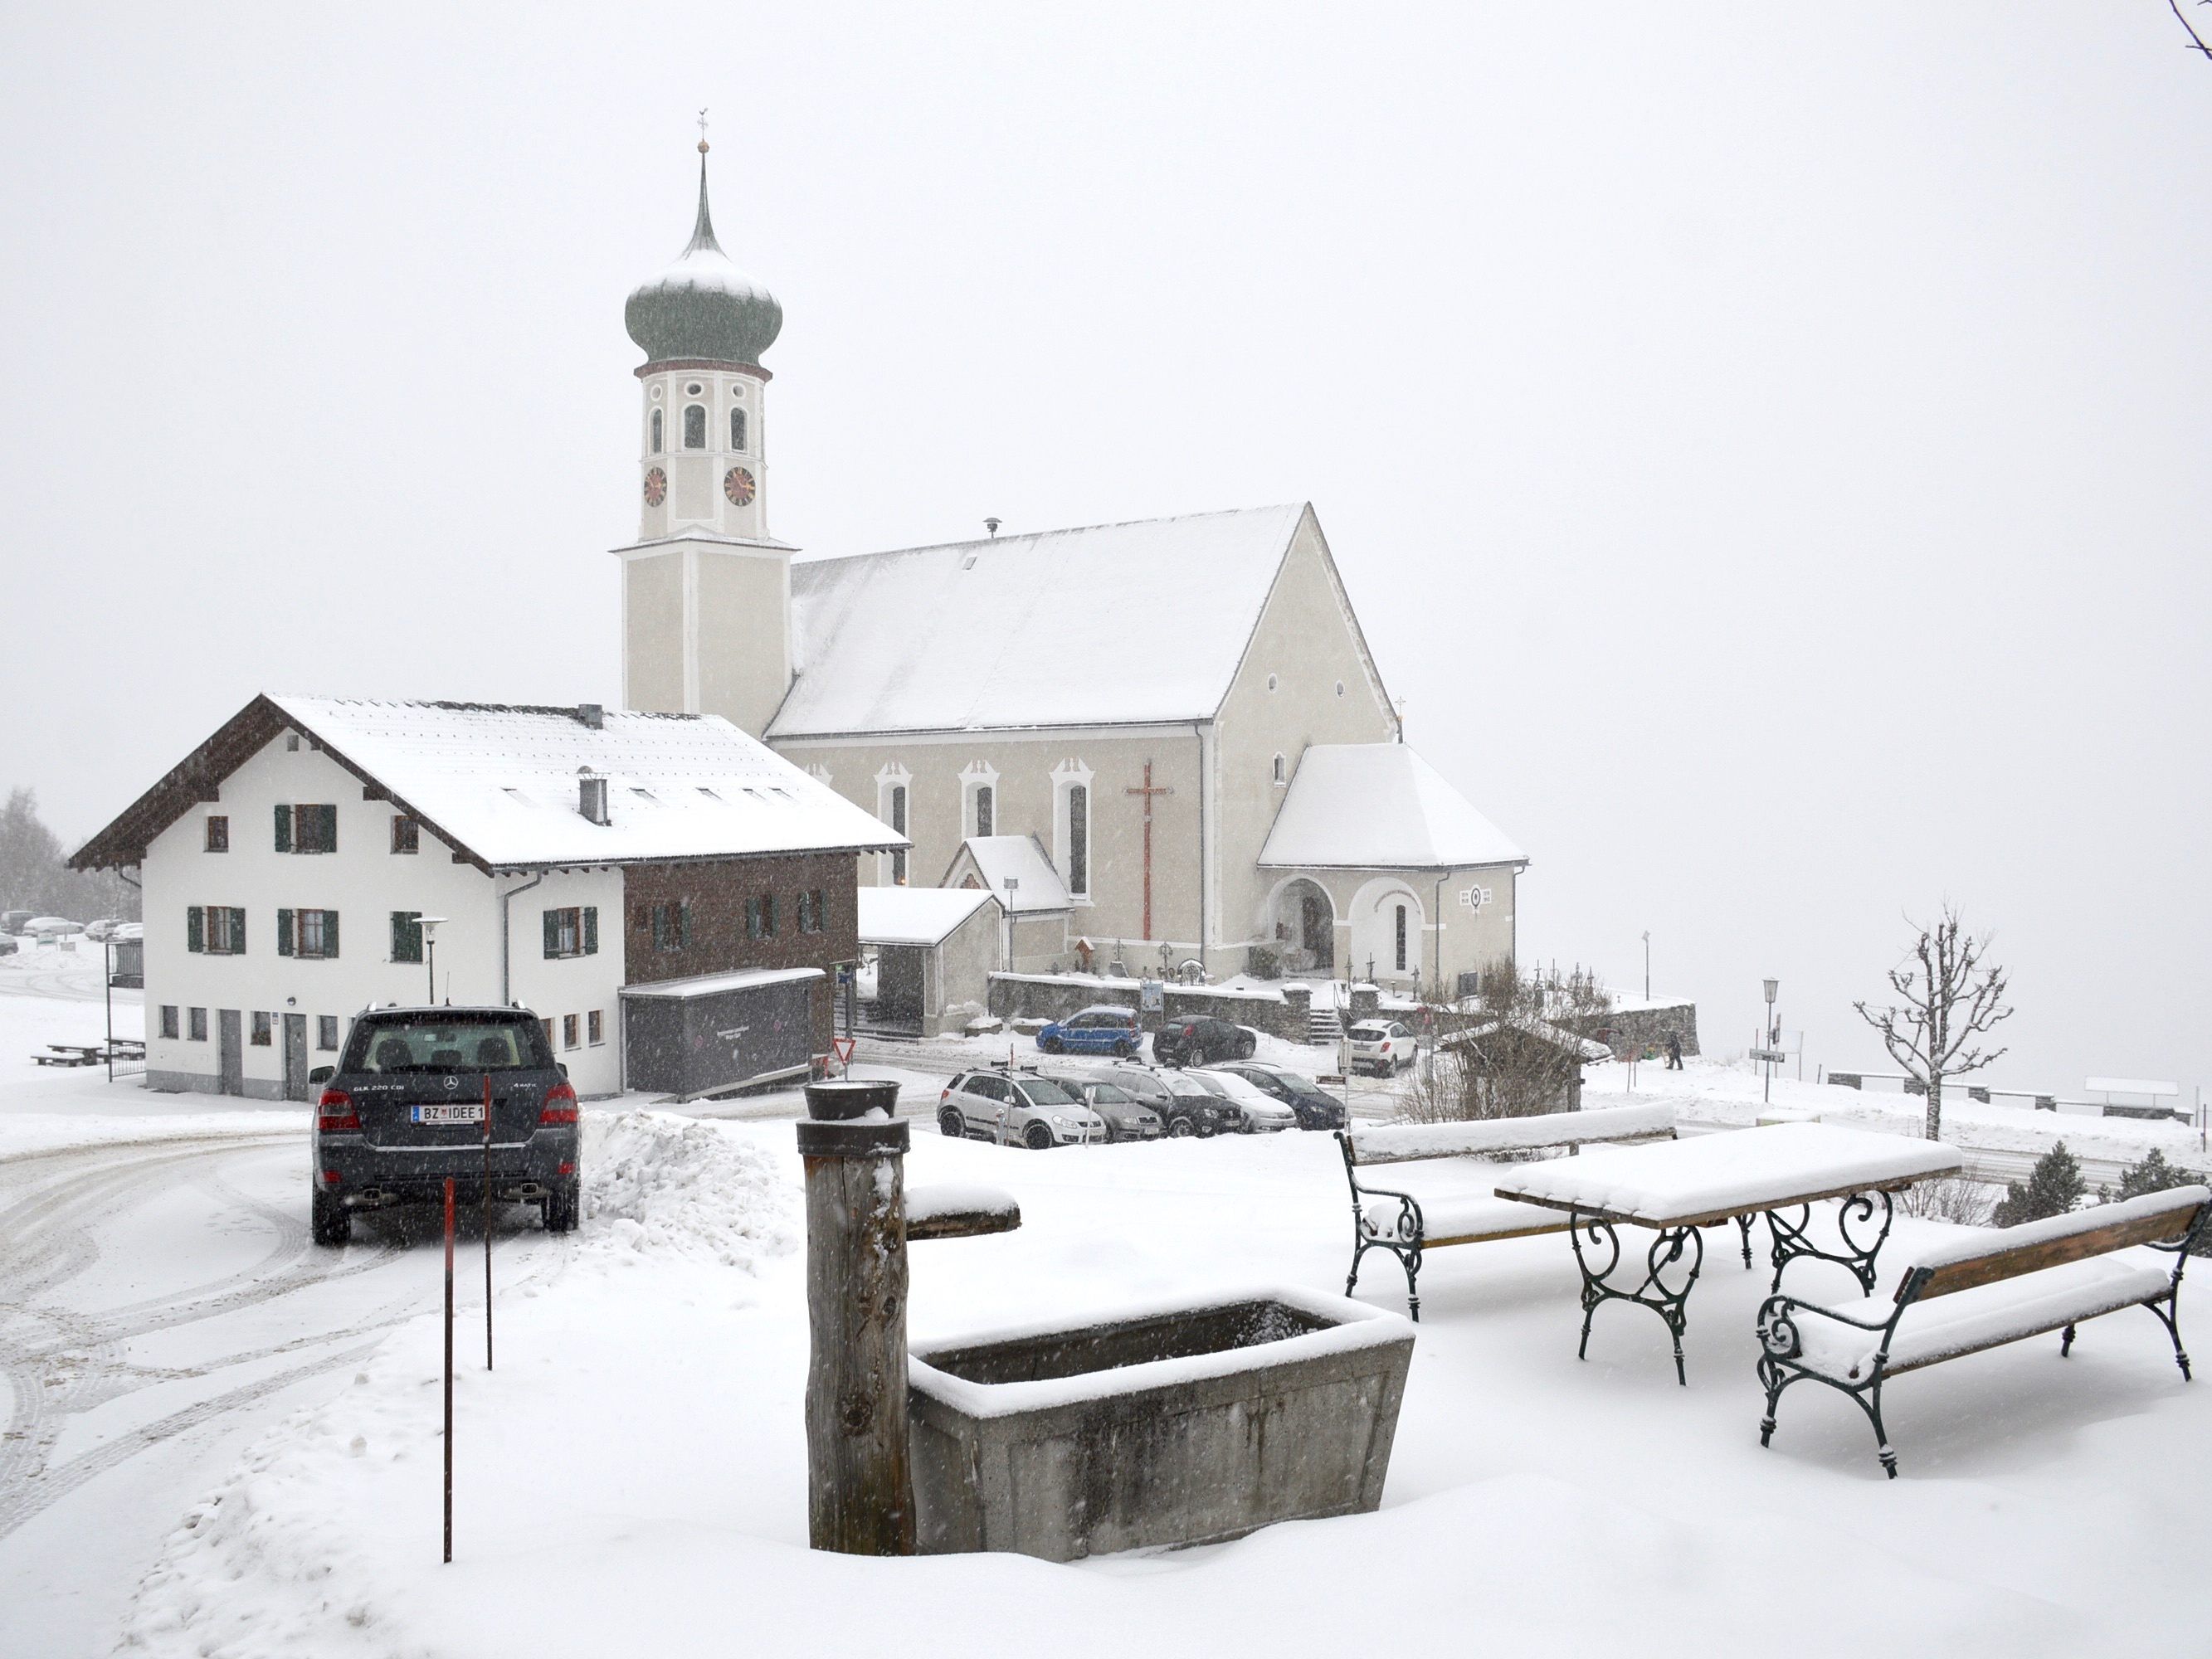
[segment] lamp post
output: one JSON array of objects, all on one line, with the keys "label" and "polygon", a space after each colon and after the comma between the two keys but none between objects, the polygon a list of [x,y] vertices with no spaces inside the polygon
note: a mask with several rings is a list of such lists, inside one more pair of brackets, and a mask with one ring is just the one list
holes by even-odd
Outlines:
[{"label": "lamp post", "polygon": [[1764,996],[1767,1009],[1765,1048],[1768,1057],[1765,1063],[1762,1092],[1763,1103],[1771,1100],[1771,1085],[1773,1066],[1773,1046],[1776,1036],[1774,1016],[1774,1009],[1779,981],[1772,977],[1763,981]]},{"label": "lamp post", "polygon": [[428,1004],[434,1006],[437,1000],[434,966],[434,931],[447,919],[418,915],[416,924],[423,938],[428,978]]},{"label": "lamp post", "polygon": [[1650,932],[1645,929],[1642,934],[1644,957],[1644,999],[1648,1003],[1651,998],[1650,978]]}]

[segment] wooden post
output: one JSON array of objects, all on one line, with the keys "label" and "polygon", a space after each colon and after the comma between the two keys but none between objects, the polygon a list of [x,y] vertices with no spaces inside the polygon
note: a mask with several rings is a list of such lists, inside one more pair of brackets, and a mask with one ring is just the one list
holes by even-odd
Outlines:
[{"label": "wooden post", "polygon": [[805,1407],[810,1490],[810,1543],[816,1549],[875,1556],[911,1555],[915,1538],[907,1405],[906,1304],[908,1280],[902,1162],[909,1145],[909,1125],[895,1118],[896,1084],[842,1079],[806,1085],[810,1116],[797,1127],[806,1191],[811,1352]]}]

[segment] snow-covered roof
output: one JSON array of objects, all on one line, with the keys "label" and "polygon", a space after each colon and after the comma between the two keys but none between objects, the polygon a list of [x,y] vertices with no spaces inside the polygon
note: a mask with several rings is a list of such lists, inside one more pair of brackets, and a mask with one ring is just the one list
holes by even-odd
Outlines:
[{"label": "snow-covered roof", "polygon": [[1582,1060],[1593,1064],[1613,1060],[1613,1051],[1603,1043],[1582,1036],[1553,1023],[1516,1013],[1503,1019],[1493,1018],[1441,1037],[1439,1046],[1452,1047],[1474,1043],[1496,1032],[1503,1024],[1566,1052],[1578,1054]]},{"label": "snow-covered roof", "polygon": [[1304,750],[1258,861],[1261,867],[1448,870],[1526,861],[1526,854],[1410,747],[1403,744],[1312,744]]},{"label": "snow-covered roof", "polygon": [[[592,711],[572,708],[266,696],[257,699],[75,856],[80,868],[140,862],[147,842],[283,730],[295,729],[457,851],[487,870],[571,866],[742,855],[894,848],[908,845],[903,837],[720,716]],[[609,823],[593,823],[580,811],[580,773],[605,779]]]},{"label": "snow-covered roof", "polygon": [[[1040,842],[1032,836],[1011,835],[968,838],[961,844],[941,885],[956,888],[970,872],[1014,915],[1065,912],[1073,909],[1073,898]],[[1006,884],[1011,877],[1018,884],[1010,891]]]},{"label": "snow-covered roof", "polygon": [[[769,729],[772,739],[825,734],[1155,722],[1211,718],[1225,695],[1306,507],[1294,504],[1051,532],[797,563],[791,569],[795,681]],[[1066,632],[1106,621],[1095,651],[1079,659],[1060,647]]]},{"label": "snow-covered roof", "polygon": [[981,888],[921,888],[893,885],[858,888],[858,939],[861,944],[933,946],[948,937],[980,908],[998,902],[994,894]]},{"label": "snow-covered roof", "polygon": [[625,998],[666,999],[682,1000],[777,984],[798,982],[827,977],[819,968],[746,969],[622,987],[618,994]]}]

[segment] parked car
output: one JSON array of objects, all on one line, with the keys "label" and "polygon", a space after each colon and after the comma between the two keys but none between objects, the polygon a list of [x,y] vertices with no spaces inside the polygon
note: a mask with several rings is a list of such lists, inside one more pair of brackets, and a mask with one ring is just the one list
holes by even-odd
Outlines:
[{"label": "parked car", "polygon": [[0,956],[16,954],[20,949],[19,941],[13,937],[0,935]]},{"label": "parked car", "polygon": [[1414,1063],[1416,1042],[1411,1030],[1396,1020],[1370,1019],[1354,1024],[1350,1030],[1351,1066],[1353,1070],[1369,1070],[1378,1075],[1394,1075]]},{"label": "parked car", "polygon": [[143,940],[143,923],[125,922],[118,925],[110,936],[112,942],[121,943]]},{"label": "parked car", "polygon": [[1141,1064],[1126,1063],[1105,1069],[1097,1075],[1120,1087],[1161,1118],[1167,1134],[1174,1138],[1207,1138],[1218,1133],[1236,1133],[1241,1127],[1241,1115],[1221,1096],[1180,1071],[1160,1071]]},{"label": "parked car", "polygon": [[1109,1137],[1106,1121],[1061,1083],[1042,1076],[998,1068],[956,1073],[941,1094],[938,1124],[946,1136],[978,1138],[1006,1144],[1019,1143],[1034,1150],[1103,1141]]},{"label": "parked car", "polygon": [[1106,1054],[1126,1058],[1133,1057],[1141,1047],[1142,1036],[1134,1010],[1121,1006],[1102,1005],[1087,1007],[1063,1021],[1050,1022],[1039,1031],[1036,1039],[1037,1048],[1047,1053]]},{"label": "parked car", "polygon": [[1225,1070],[1193,1068],[1187,1071],[1185,1075],[1226,1099],[1239,1112],[1239,1130],[1243,1133],[1274,1133],[1297,1127],[1297,1113],[1244,1079]]},{"label": "parked car", "polygon": [[20,932],[43,939],[81,934],[85,931],[83,925],[65,918],[55,916],[33,916],[24,923]]},{"label": "parked car", "polygon": [[1175,1066],[1202,1066],[1218,1060],[1250,1058],[1256,1049],[1256,1035],[1249,1029],[1210,1016],[1184,1016],[1170,1018],[1153,1034],[1152,1052],[1157,1064]]},{"label": "parked car", "polygon": [[105,918],[87,924],[82,931],[86,938],[94,942],[102,942],[114,936],[117,930],[124,925],[119,919]]},{"label": "parked car", "polygon": [[9,909],[0,913],[0,933],[13,935],[21,933],[33,914],[27,909]]},{"label": "parked car", "polygon": [[579,1102],[535,1015],[514,1007],[385,1007],[366,1010],[356,1018],[337,1066],[311,1070],[308,1081],[321,1085],[311,1138],[311,1219],[313,1241],[326,1246],[345,1243],[355,1212],[437,1200],[449,1177],[469,1205],[480,1203],[485,1190],[485,1091],[490,1091],[490,1197],[498,1201],[538,1204],[549,1232],[571,1231],[580,1218]]},{"label": "parked car", "polygon": [[1117,1082],[1094,1077],[1055,1073],[1050,1079],[1072,1093],[1105,1122],[1109,1141],[1118,1142],[1152,1139],[1164,1135],[1164,1125],[1160,1115]]},{"label": "parked car", "polygon": [[1255,1060],[1226,1063],[1214,1069],[1241,1077],[1292,1110],[1302,1130],[1331,1130],[1346,1127],[1349,1116],[1344,1103],[1324,1091],[1310,1078],[1284,1067]]}]

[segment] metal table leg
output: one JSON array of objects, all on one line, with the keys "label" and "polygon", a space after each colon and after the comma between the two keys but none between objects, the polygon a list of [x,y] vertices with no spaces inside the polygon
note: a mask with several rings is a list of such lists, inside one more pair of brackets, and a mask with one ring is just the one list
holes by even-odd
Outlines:
[{"label": "metal table leg", "polygon": [[1649,1308],[1662,1318],[1672,1337],[1679,1383],[1687,1385],[1680,1340],[1686,1325],[1686,1303],[1702,1264],[1703,1237],[1694,1226],[1658,1230],[1647,1254],[1644,1275],[1633,1289],[1621,1290],[1610,1278],[1621,1263],[1622,1248],[1613,1224],[1605,1218],[1573,1212],[1570,1233],[1583,1280],[1581,1297],[1583,1316],[1578,1358],[1585,1358],[1592,1320],[1597,1306],[1611,1299],[1630,1302]]},{"label": "metal table leg", "polygon": [[1794,1221],[1779,1210],[1765,1212],[1772,1242],[1773,1290],[1778,1291],[1784,1269],[1791,1260],[1806,1257],[1834,1262],[1852,1272],[1866,1294],[1874,1294],[1876,1280],[1876,1260],[1894,1219],[1891,1195],[1884,1190],[1856,1194],[1838,1201],[1837,1230],[1841,1249],[1830,1250],[1815,1244],[1808,1236],[1812,1206],[1798,1206]]}]

